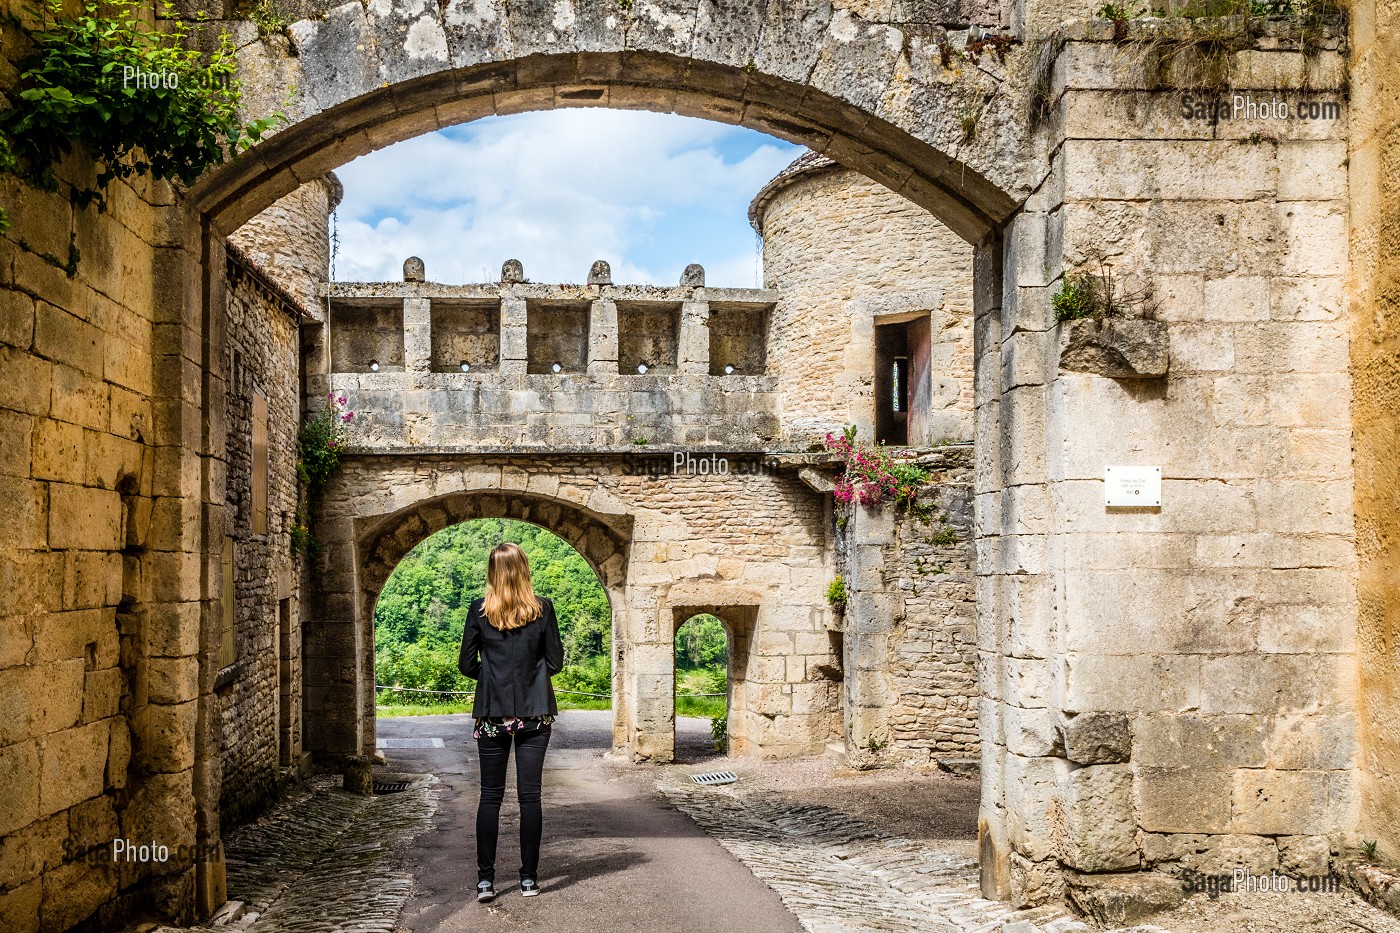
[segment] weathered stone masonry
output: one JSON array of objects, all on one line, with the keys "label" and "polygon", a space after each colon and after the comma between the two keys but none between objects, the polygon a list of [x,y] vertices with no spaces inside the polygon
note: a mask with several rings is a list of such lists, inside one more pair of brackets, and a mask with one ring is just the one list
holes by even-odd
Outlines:
[{"label": "weathered stone masonry", "polygon": [[[184,858],[119,866],[64,857],[90,847],[109,853],[113,838],[161,842],[173,852],[217,845],[221,788],[252,791],[259,785],[258,742],[234,732],[225,739],[218,721],[229,695],[215,699],[221,612],[216,601],[200,602],[202,574],[217,581],[222,546],[197,551],[223,534],[205,533],[208,513],[191,485],[210,473],[224,481],[219,459],[202,464],[195,455],[203,435],[224,444],[224,425],[241,417],[218,404],[201,413],[202,366],[224,374],[231,359],[205,356],[200,327],[181,321],[190,273],[180,239],[183,221],[168,186],[115,183],[107,212],[72,215],[66,195],[7,188],[25,246],[0,239],[5,299],[0,351],[7,377],[0,381],[0,456],[7,531],[0,543],[0,569],[8,597],[0,624],[0,787],[0,929],[61,931],[86,920],[96,928],[114,928],[141,912],[187,920],[223,901],[222,863]],[[298,420],[294,323],[281,308],[289,298],[234,258],[229,311],[249,373],[277,383],[269,497],[277,517],[295,497],[290,440]],[[71,280],[35,253],[55,251],[75,228],[82,260]],[[246,694],[242,706],[250,726],[269,702],[260,692]],[[241,642],[253,654],[251,604],[245,598]],[[245,586],[269,568],[255,560],[239,566]],[[249,450],[238,448],[233,459],[246,474]],[[225,752],[236,779],[222,777]],[[226,276],[219,251],[219,285]],[[215,333],[229,329],[215,317]]]},{"label": "weathered stone masonry", "polygon": [[[4,199],[16,224],[0,244],[0,507],[7,519],[0,545],[0,723],[0,929],[66,929],[86,919],[114,927],[134,909],[185,919],[223,899],[216,872],[192,864],[94,865],[64,860],[64,847],[108,846],[114,837],[161,838],[173,846],[217,838],[217,817],[201,787],[217,783],[202,721],[200,610],[196,571],[201,563],[195,449],[200,430],[199,395],[184,403],[183,378],[198,371],[198,331],[181,324],[181,222],[167,185],[116,182],[105,214],[74,211],[65,190],[46,194],[7,182]],[[42,257],[67,255],[72,230],[83,259],[72,278]]]},{"label": "weathered stone masonry", "polygon": [[[690,448],[741,447],[760,450],[778,433],[774,379],[763,362],[764,332],[760,324],[777,295],[763,290],[705,288],[701,269],[694,283],[671,288],[605,284],[578,286],[513,283],[449,286],[428,282],[334,284],[327,289],[329,354],[312,384],[352,397],[357,416],[350,426],[351,443],[377,449],[468,448],[634,448],[647,445]],[[625,361],[623,351],[637,332],[627,326],[633,312],[670,320],[670,333],[652,342],[647,357]],[[760,326],[745,331],[744,356],[715,327],[730,315],[754,319]]]},{"label": "weathered stone masonry", "polygon": [[[983,656],[983,886],[1030,902],[1082,884],[1081,874],[1148,867],[1177,872],[1203,848],[1258,870],[1306,857],[1313,868],[1357,826],[1359,752],[1356,707],[1355,575],[1345,301],[1346,247],[1345,113],[1331,121],[1184,121],[1180,90],[1158,82],[1135,43],[1114,43],[1101,24],[1068,32],[1048,86],[1050,174],[1009,226],[1002,255],[978,257],[1008,288],[977,298],[979,631]],[[1065,272],[1110,261],[1122,289],[1150,281],[1170,346],[1170,374],[1161,380],[1112,379],[1059,366],[1066,331],[1050,314],[1049,300]],[[1296,102],[1306,66],[1313,96],[1339,102],[1345,74],[1340,51],[1257,50],[1234,53],[1232,84],[1259,97],[1278,91]],[[1161,509],[1105,508],[1103,469],[1110,464],[1161,465],[1164,483]],[[1112,723],[1111,752],[1082,738]]]},{"label": "weathered stone masonry", "polygon": [[[301,752],[301,636],[298,568],[291,550],[290,533],[298,503],[296,436],[300,422],[299,329],[305,311],[245,258],[229,248],[229,361],[228,477],[233,596],[232,629],[224,634],[216,692],[220,707],[223,779],[220,807],[224,817],[235,821],[266,803],[276,790],[279,769],[299,763]],[[265,493],[253,487],[266,483]]]},{"label": "weathered stone masonry", "polygon": [[844,711],[847,758],[857,764],[876,765],[898,761],[965,769],[980,758],[976,612],[971,539],[972,514],[971,451],[969,447],[950,447],[918,459],[931,472],[930,481],[909,507],[838,507],[836,566],[847,592],[843,623],[846,664]]}]

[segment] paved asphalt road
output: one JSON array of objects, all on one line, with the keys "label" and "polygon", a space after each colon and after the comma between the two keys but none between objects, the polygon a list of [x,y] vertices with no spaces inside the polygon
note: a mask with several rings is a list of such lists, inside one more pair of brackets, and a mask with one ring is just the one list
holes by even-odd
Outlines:
[{"label": "paved asphalt road", "polygon": [[[655,788],[656,768],[613,765],[602,757],[610,746],[611,712],[569,710],[555,724],[544,775],[544,831],[539,898],[523,899],[514,884],[518,870],[517,821],[513,768],[502,813],[501,844],[497,862],[498,899],[490,906],[475,903],[475,816],[478,768],[470,718],[466,715],[380,718],[377,727],[380,739],[442,738],[444,748],[410,749],[384,748],[389,770],[435,774],[444,784],[433,829],[416,837],[410,855],[417,881],[399,925],[412,933],[442,933],[528,930],[543,933],[786,933],[802,929],[774,892],[684,816],[670,808]],[[680,720],[679,748],[695,757],[708,740],[708,720]]]}]

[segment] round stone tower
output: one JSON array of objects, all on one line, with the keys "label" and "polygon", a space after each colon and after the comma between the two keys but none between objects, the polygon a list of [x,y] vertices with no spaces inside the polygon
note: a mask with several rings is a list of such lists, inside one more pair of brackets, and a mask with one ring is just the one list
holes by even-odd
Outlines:
[{"label": "round stone tower", "polygon": [[330,252],[329,219],[343,197],[344,188],[333,172],[304,184],[249,221],[229,236],[229,243],[273,278],[312,312],[324,318],[324,302],[318,295],[319,287],[329,279]]},{"label": "round stone tower", "polygon": [[783,436],[795,444],[856,423],[859,437],[897,445],[921,446],[972,438],[972,248],[923,209],[883,186],[820,155],[807,152],[761,189],[750,206],[750,221],[762,237],[765,284],[782,295],[768,322],[767,370],[779,378]]}]

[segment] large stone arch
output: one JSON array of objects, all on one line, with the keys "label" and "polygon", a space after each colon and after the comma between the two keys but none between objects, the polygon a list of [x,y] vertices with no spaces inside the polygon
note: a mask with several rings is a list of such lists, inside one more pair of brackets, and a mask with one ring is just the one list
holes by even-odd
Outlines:
[{"label": "large stone arch", "polygon": [[[887,185],[927,209],[970,242],[978,243],[1007,219],[1034,182],[1033,159],[1026,159],[1028,124],[1020,84],[1006,76],[1026,69],[968,63],[949,66],[942,27],[873,21],[830,4],[785,3],[728,5],[682,0],[641,3],[627,12],[610,3],[569,0],[553,4],[456,0],[443,6],[345,3],[289,28],[290,41],[279,36],[246,44],[240,54],[252,105],[285,110],[291,120],[279,132],[204,180],[194,191],[197,208],[224,231],[233,229],[303,183],[363,154],[421,134],[488,116],[563,107],[607,107],[668,112],[742,125],[803,144]],[[976,120],[982,130],[968,134],[968,120]]]},{"label": "large stone arch", "polygon": [[414,546],[437,532],[456,524],[483,518],[512,519],[538,525],[561,537],[585,558],[608,590],[618,590],[625,581],[631,516],[599,514],[576,504],[539,494],[480,489],[456,492],[415,503],[390,514],[365,518],[357,522],[357,562],[363,596],[375,600],[392,570]]},{"label": "large stone arch", "polygon": [[[453,2],[438,6],[345,3],[292,25],[287,33],[243,44],[240,61],[249,106],[284,110],[290,119],[276,134],[207,177],[190,192],[208,243],[204,254],[217,257],[219,235],[237,227],[300,185],[359,156],[434,130],[494,115],[567,107],[646,109],[739,124],[800,143],[872,178],[923,207],[986,255],[976,268],[982,314],[996,314],[1002,287],[1001,230],[1044,172],[1036,173],[1019,74],[1029,71],[1024,47],[997,63],[947,59],[947,29],[909,17],[885,23],[837,4],[755,3],[720,10],[712,0],[645,1],[628,10],[587,0],[546,3]],[[356,564],[330,573],[325,591],[330,618],[356,617],[360,646],[371,634],[373,598],[397,560],[432,523],[413,506],[362,515],[332,535],[353,549]],[[335,731],[359,730],[373,688],[356,697],[355,723],[322,717]],[[362,735],[334,737],[335,746],[372,747],[373,737]],[[669,757],[669,746],[657,739],[644,754]],[[360,647],[360,664],[372,665],[372,653]],[[359,682],[373,684],[371,670],[360,670]],[[206,279],[205,296],[218,292],[218,284]],[[971,114],[981,129],[966,131]]]},{"label": "large stone arch", "polygon": [[[1028,904],[1058,896],[1069,873],[1118,872],[1187,857],[1178,840],[1200,833],[1215,839],[1296,837],[1317,853],[1353,826],[1356,773],[1354,550],[1346,397],[1345,324],[1335,307],[1345,272],[1346,175],[1335,128],[1318,141],[1297,127],[1259,147],[1260,135],[1180,139],[1178,89],[1134,81],[1130,47],[1096,25],[1039,45],[1043,69],[1025,44],[994,62],[965,59],[942,24],[914,23],[906,5],[810,0],[729,5],[716,0],[639,0],[625,11],[606,0],[451,0],[443,6],[349,2],[290,27],[295,59],[277,39],[249,41],[240,52],[253,103],[272,109],[290,97],[288,126],[194,188],[203,294],[204,373],[222,346],[208,309],[217,306],[221,235],[300,185],[369,150],[479,117],[568,106],[610,106],[668,111],[737,123],[803,143],[909,197],[974,245],[979,645],[983,699],[982,890]],[[1109,254],[1124,282],[1161,279],[1167,314],[1151,339],[1172,363],[1119,370],[1062,356],[1061,338],[1085,334],[1056,320],[1050,299],[1067,274]],[[1119,511],[1102,497],[1106,464],[1159,466],[1167,492],[1161,512]],[[663,691],[662,604],[637,602],[626,610],[652,641],[638,683]],[[1007,12],[1024,39],[1051,8],[1021,1]],[[1250,66],[1243,86],[1275,91],[1284,70]],[[1110,756],[1078,749],[1102,727],[1118,738]],[[356,600],[353,577],[327,600],[336,618]],[[1305,530],[1333,546],[1323,555],[1311,541],[1278,538]],[[1269,382],[1258,391],[1230,382],[1238,371]],[[1290,54],[1261,47],[1238,52],[1242,67],[1255,56]],[[1215,755],[1200,755],[1211,735],[1232,737]],[[1280,816],[1256,801],[1299,800]],[[1260,390],[1283,400],[1252,410]],[[1256,674],[1269,689],[1241,689]],[[1328,749],[1313,736],[1344,736]]]},{"label": "large stone arch", "polygon": [[352,519],[354,547],[340,559],[352,558],[356,597],[355,614],[356,638],[338,641],[346,656],[328,658],[326,668],[355,663],[362,668],[360,681],[368,694],[356,698],[362,706],[361,727],[351,741],[369,753],[375,746],[374,687],[374,610],[381,590],[396,566],[411,549],[435,533],[456,524],[483,518],[502,518],[529,522],[557,534],[583,556],[604,586],[614,618],[623,604],[633,517],[626,514],[606,514],[545,494],[488,487],[470,488],[419,500],[388,513],[358,515]]}]

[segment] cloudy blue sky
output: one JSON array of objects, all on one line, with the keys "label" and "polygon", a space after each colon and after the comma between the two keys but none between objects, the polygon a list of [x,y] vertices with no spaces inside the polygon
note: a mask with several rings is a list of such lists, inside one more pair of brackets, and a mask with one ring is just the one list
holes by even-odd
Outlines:
[{"label": "cloudy blue sky", "polygon": [[593,259],[609,260],[616,282],[675,283],[688,262],[704,264],[709,284],[751,287],[755,284],[755,236],[747,221],[747,204],[762,185],[802,151],[799,147],[744,129],[690,118],[644,112],[578,109],[532,113],[484,120],[410,140],[363,157],[337,170],[347,192],[337,214],[338,250],[334,277],[343,281],[399,280],[403,260],[411,254],[423,257],[430,280],[451,284],[497,280],[503,260],[522,259],[529,279],[539,282],[583,282]]}]

